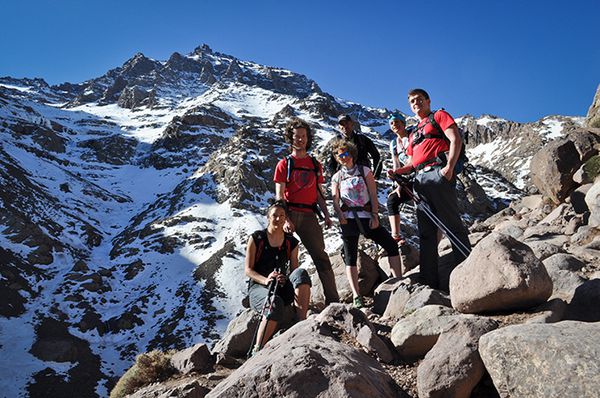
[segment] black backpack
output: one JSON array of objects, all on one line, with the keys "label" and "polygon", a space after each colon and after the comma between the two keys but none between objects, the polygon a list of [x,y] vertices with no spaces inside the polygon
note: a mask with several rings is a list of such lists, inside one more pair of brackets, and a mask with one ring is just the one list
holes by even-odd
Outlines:
[{"label": "black backpack", "polygon": [[[287,164],[286,183],[290,181],[292,170],[304,170],[313,171],[315,174],[315,180],[317,192],[324,200],[325,196],[319,187],[319,183],[318,182],[319,178],[322,174],[320,169],[319,164],[316,158],[310,155],[307,156],[311,159],[314,168],[296,167],[294,165],[293,155],[287,155],[285,159],[286,159]],[[316,202],[310,207],[320,218],[324,218],[319,209]],[[298,207],[307,207],[300,204],[288,203],[288,205],[292,205]]]},{"label": "black backpack", "polygon": [[286,155],[287,167],[287,174],[286,181],[289,182],[291,177],[292,170],[306,170],[313,171],[315,174],[316,180],[318,183],[318,179],[321,174],[318,161],[313,156],[309,155],[308,156],[311,160],[313,164],[313,168],[309,169],[302,167],[294,167],[294,161],[292,155]]},{"label": "black backpack", "polygon": [[[421,128],[417,129],[415,128],[413,133],[414,135],[411,145],[412,148],[426,139],[442,139],[449,144],[449,140],[446,136],[434,117],[437,111],[432,111],[428,117],[428,122],[433,126],[437,133],[424,134],[424,128],[427,123],[424,124]],[[457,175],[463,172],[468,162],[468,158],[466,154],[466,144],[468,144],[468,132],[457,126],[459,134],[460,134],[462,143],[459,156],[454,169]],[[440,109],[444,111],[444,108]],[[445,161],[448,159],[442,159]]]}]

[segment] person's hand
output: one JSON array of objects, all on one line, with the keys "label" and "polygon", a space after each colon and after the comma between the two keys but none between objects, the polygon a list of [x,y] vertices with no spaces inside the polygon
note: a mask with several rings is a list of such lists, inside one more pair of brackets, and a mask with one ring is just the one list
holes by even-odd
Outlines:
[{"label": "person's hand", "polygon": [[268,275],[267,280],[267,284],[274,280],[277,280],[278,283],[281,284],[285,283],[286,279],[285,275],[281,273],[274,271],[273,271]]},{"label": "person's hand", "polygon": [[379,219],[377,215],[371,215],[370,222],[369,220],[369,225],[370,229],[374,229],[378,228],[379,224]]},{"label": "person's hand", "polygon": [[449,165],[445,165],[440,171],[440,174],[448,181],[450,181],[452,179],[453,175],[453,169],[450,168]]},{"label": "person's hand", "polygon": [[394,176],[395,172],[393,169],[388,169],[386,173],[387,173],[388,178],[392,178]]},{"label": "person's hand", "polygon": [[295,227],[293,223],[288,219],[287,219],[284,225],[284,231],[288,233],[294,233],[295,231]]},{"label": "person's hand", "polygon": [[325,215],[324,218],[325,229],[326,229],[330,228],[333,224],[333,222],[329,216],[330,215]]},{"label": "person's hand", "polygon": [[342,225],[346,225],[347,223],[347,218],[346,220],[345,216],[341,215],[338,219],[340,224]]}]

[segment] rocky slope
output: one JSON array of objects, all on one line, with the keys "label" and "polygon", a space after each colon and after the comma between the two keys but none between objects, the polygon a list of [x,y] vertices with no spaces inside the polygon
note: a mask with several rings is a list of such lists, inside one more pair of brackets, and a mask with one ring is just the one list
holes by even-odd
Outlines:
[{"label": "rocky slope", "polygon": [[[372,297],[367,308],[358,310],[347,304],[331,304],[321,311],[317,310],[305,321],[287,326],[258,353],[246,359],[259,318],[252,310],[245,310],[231,322],[224,336],[213,348],[211,356],[206,346],[199,345],[182,352],[165,354],[163,367],[175,374],[171,379],[142,377],[140,361],[122,378],[111,396],[200,397],[289,397],[304,396],[335,397],[536,397],[561,396],[595,397],[600,372],[597,339],[600,335],[600,168],[571,185],[569,199],[555,202],[548,195],[556,185],[564,185],[561,172],[546,172],[539,186],[544,195],[526,196],[490,218],[473,225],[470,239],[474,247],[468,258],[453,270],[445,266],[440,268],[440,279],[448,281],[450,293],[420,286],[411,256],[404,256],[404,277],[384,279],[390,275],[386,257],[365,244],[359,264],[359,283],[361,293]],[[533,158],[545,158],[550,167],[574,160],[575,169],[581,170],[600,159],[600,129],[581,129],[543,148]],[[341,297],[350,300],[342,259],[334,255],[333,262]],[[585,141],[593,144],[574,158],[567,152],[555,153],[554,148]],[[451,257],[448,241],[441,244],[443,265]],[[313,290],[313,304],[324,300]],[[145,386],[134,393],[133,380]]]},{"label": "rocky slope", "polygon": [[[197,342],[213,342],[223,334],[229,320],[239,311],[243,292],[242,261],[246,235],[262,225],[261,211],[272,196],[272,176],[275,163],[287,150],[281,139],[282,127],[290,116],[301,116],[316,126],[318,150],[334,133],[336,115],[348,111],[359,119],[363,129],[385,153],[387,140],[386,109],[373,109],[335,99],[307,77],[280,68],[266,67],[216,52],[204,45],[185,55],[174,53],[167,61],[156,61],[139,54],[102,76],[85,82],[51,86],[40,79],[0,78],[0,246],[1,254],[0,371],[9,396],[73,396],[104,396],[138,353],[154,349],[179,349]],[[466,117],[460,121],[472,131],[471,160],[479,165],[477,178],[493,202],[466,217],[483,217],[527,189],[527,161],[541,144],[581,122],[576,118],[552,117],[531,125]],[[328,231],[327,250],[337,254],[340,242],[334,231]],[[463,190],[465,211],[474,209],[469,204],[469,190]],[[526,139],[530,146],[518,145]]]}]

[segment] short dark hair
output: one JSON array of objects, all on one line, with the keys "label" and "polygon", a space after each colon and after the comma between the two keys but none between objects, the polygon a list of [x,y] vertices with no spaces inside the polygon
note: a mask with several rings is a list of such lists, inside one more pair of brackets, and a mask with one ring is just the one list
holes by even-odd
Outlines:
[{"label": "short dark hair", "polygon": [[272,203],[271,203],[267,209],[267,216],[269,216],[271,212],[271,210],[273,210],[277,208],[281,208],[282,209],[287,213],[287,205],[285,201],[283,200],[277,200]]},{"label": "short dark hair", "polygon": [[415,95],[422,95],[425,99],[429,100],[430,98],[428,93],[423,89],[419,88],[417,88],[410,90],[408,93],[408,97]]},{"label": "short dark hair", "polygon": [[333,156],[337,158],[337,152],[342,149],[347,151],[352,157],[355,162],[358,155],[358,150],[356,145],[351,141],[341,138],[336,138],[332,144],[332,150]]},{"label": "short dark hair", "polygon": [[306,148],[307,152],[311,148],[313,139],[313,135],[312,130],[310,126],[307,122],[302,119],[294,117],[287,124],[285,128],[285,137],[288,144],[292,145],[293,141],[293,137],[294,129],[305,128],[307,135],[307,143]]}]

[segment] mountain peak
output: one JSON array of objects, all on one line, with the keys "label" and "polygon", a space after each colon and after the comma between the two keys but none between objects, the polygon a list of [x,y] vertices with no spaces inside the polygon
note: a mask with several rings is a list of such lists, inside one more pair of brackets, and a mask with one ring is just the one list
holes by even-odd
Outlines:
[{"label": "mountain peak", "polygon": [[203,44],[195,48],[191,55],[197,55],[201,56],[204,54],[211,54],[214,52],[213,51],[207,44]]}]

